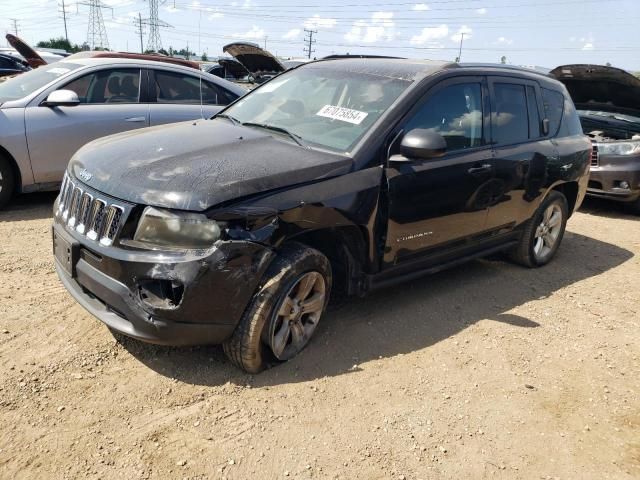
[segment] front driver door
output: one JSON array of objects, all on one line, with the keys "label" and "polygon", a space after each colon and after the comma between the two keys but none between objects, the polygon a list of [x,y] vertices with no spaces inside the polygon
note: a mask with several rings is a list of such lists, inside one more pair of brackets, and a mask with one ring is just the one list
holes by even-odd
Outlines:
[{"label": "front driver door", "polygon": [[56,86],[55,90],[64,89],[75,91],[80,99],[80,105],[65,107],[49,107],[37,104],[26,107],[25,122],[28,146],[35,182],[40,183],[61,181],[64,171],[69,160],[78,149],[90,141],[105,136],[147,126],[149,121],[148,106],[139,104],[140,88],[140,68],[119,68],[98,70],[84,75],[62,85]]},{"label": "front driver door", "polygon": [[[389,162],[386,169],[389,193],[389,213],[384,264],[388,267],[422,256],[454,248],[482,231],[485,225],[487,210],[486,190],[490,187],[493,177],[492,150],[485,130],[488,125],[488,104],[486,82],[483,77],[472,76],[446,80],[430,89],[409,115],[402,128],[403,133],[417,128],[433,130],[443,136],[447,145],[447,152],[443,157],[430,159],[412,159],[408,162]],[[401,134],[391,147],[390,154],[398,153]]]}]

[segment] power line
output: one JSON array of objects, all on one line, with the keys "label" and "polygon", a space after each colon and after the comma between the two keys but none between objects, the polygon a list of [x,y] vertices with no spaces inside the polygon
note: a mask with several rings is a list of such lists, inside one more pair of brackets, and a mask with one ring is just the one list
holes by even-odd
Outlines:
[{"label": "power line", "polygon": [[311,54],[315,52],[315,49],[312,49],[313,43],[314,45],[317,41],[313,39],[313,35],[318,33],[317,30],[313,30],[304,28],[305,35],[305,39],[304,39],[306,47],[302,50],[307,53],[309,59],[311,58]]}]

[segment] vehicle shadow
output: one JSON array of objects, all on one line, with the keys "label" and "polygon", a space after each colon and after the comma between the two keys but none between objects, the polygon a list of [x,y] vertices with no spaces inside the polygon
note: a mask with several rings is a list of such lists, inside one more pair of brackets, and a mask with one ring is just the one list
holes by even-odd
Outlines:
[{"label": "vehicle shadow", "polygon": [[635,213],[631,212],[629,206],[621,202],[612,201],[600,198],[586,197],[581,206],[579,211],[582,213],[614,219],[640,220],[640,215]]},{"label": "vehicle shadow", "polygon": [[0,222],[34,220],[48,218],[52,217],[53,204],[58,193],[57,191],[54,192],[39,192],[17,196],[11,200],[5,208],[0,210]]},{"label": "vehicle shadow", "polygon": [[226,360],[220,347],[175,348],[146,345],[131,339],[117,336],[125,348],[142,363],[162,375],[191,384],[210,386],[231,383],[256,387],[311,380],[355,372],[363,362],[425,349],[484,319],[508,324],[513,329],[538,328],[539,324],[529,319],[509,312],[514,308],[531,301],[549,296],[560,289],[618,266],[633,257],[631,251],[568,231],[555,261],[541,269],[527,269],[499,260],[482,260],[380,291],[367,297],[348,300],[342,307],[331,309],[325,314],[311,343],[297,358],[254,376],[243,373]]}]

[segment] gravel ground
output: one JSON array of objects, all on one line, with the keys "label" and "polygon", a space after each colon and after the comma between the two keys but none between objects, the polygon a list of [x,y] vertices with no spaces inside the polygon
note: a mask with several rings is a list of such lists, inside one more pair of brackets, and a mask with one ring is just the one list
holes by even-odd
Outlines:
[{"label": "gravel ground", "polygon": [[181,348],[156,347],[114,336],[70,298],[54,274],[50,238],[52,194],[23,196],[0,215],[0,478],[219,478],[238,479],[303,478],[384,479],[499,478],[509,479],[640,479],[640,219],[606,203],[590,201],[570,221],[564,242],[555,261],[543,269],[529,270],[495,259],[483,260],[349,302],[325,315],[310,346],[297,359],[256,376],[245,375],[227,363],[219,347]]}]

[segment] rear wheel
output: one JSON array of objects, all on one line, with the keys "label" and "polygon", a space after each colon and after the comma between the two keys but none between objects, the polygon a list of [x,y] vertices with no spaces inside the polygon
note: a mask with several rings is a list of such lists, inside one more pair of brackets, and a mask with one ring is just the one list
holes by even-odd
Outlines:
[{"label": "rear wheel", "polygon": [[297,243],[292,243],[284,247],[265,275],[265,279],[250,302],[240,322],[232,335],[223,345],[226,356],[238,367],[250,373],[257,373],[270,365],[291,359],[301,351],[309,342],[327,305],[331,287],[331,270],[329,261],[323,254],[316,250]]},{"label": "rear wheel", "polygon": [[12,196],[15,188],[15,174],[9,161],[0,155],[0,208],[2,208],[8,203]]},{"label": "rear wheel", "polygon": [[568,217],[568,206],[566,198],[560,192],[552,191],[542,203],[533,216],[526,224],[519,243],[510,253],[511,259],[518,263],[531,268],[542,266],[550,262],[559,247],[563,237]]}]

